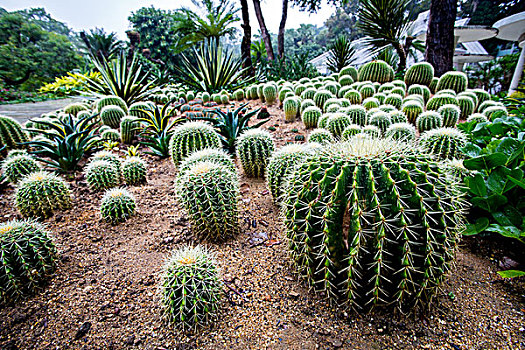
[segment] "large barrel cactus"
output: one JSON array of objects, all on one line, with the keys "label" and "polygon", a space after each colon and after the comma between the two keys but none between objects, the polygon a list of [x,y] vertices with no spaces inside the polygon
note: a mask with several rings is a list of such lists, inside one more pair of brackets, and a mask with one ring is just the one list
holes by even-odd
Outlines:
[{"label": "large barrel cactus", "polygon": [[429,86],[434,76],[434,69],[430,63],[426,62],[421,62],[413,65],[406,71],[404,79],[405,83],[409,86],[415,84],[423,85],[425,86]]},{"label": "large barrel cactus", "polygon": [[394,78],[394,70],[389,64],[384,61],[380,60],[376,60],[365,64],[359,69],[358,74],[358,80],[361,82],[365,81],[369,81],[382,83],[391,82]]},{"label": "large barrel cactus", "polygon": [[458,93],[465,91],[468,86],[468,78],[466,74],[462,72],[454,71],[449,71],[442,75],[437,84],[436,91],[447,89],[451,89]]},{"label": "large barrel cactus", "polygon": [[221,142],[220,138],[211,125],[201,122],[189,122],[176,127],[170,141],[170,151],[173,163],[177,166],[182,160],[193,152],[207,148],[221,148]]},{"label": "large barrel cactus", "polygon": [[0,115],[0,149],[5,146],[7,150],[8,149],[13,149],[23,147],[18,144],[29,141],[29,137],[20,124],[12,118],[7,116]]},{"label": "large barrel cactus", "polygon": [[327,147],[310,156],[295,169],[284,192],[283,213],[291,256],[299,272],[316,291],[323,291],[330,301],[346,303],[357,310],[366,311],[376,306],[394,306],[405,310],[429,302],[449,271],[454,265],[455,255],[463,226],[464,200],[456,178],[450,175],[430,156],[418,153],[404,144],[385,139],[354,138],[348,142]]}]

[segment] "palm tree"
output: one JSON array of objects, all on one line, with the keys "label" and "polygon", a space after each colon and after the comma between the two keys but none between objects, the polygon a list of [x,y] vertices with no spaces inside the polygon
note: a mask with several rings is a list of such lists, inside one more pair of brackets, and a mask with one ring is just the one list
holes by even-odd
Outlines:
[{"label": "palm tree", "polygon": [[251,42],[251,47],[250,45],[251,50],[251,54],[256,65],[261,59],[262,58],[266,58],[267,56],[265,44],[262,39],[260,40]]},{"label": "palm tree", "polygon": [[112,32],[108,34],[101,28],[94,28],[96,29],[91,29],[89,33],[83,31],[79,34],[82,40],[88,53],[97,58],[99,62],[112,58],[115,54],[119,53],[123,46],[123,42],[117,38],[116,33]]},{"label": "palm tree", "polygon": [[344,67],[349,65],[355,61],[356,57],[355,58],[356,51],[349,39],[345,35],[341,35],[329,46],[329,50],[330,54],[327,60],[327,65],[329,70],[333,72],[338,72]]},{"label": "palm tree", "polygon": [[363,40],[374,48],[383,48],[388,46],[392,46],[399,57],[398,71],[403,71],[406,67],[406,61],[408,52],[413,43],[414,37],[407,35],[410,24],[409,6],[412,0],[360,0],[359,26],[367,37]]},{"label": "palm tree", "polygon": [[201,15],[191,10],[184,8],[178,10],[175,14],[175,19],[178,23],[176,30],[182,35],[181,44],[187,46],[191,46],[196,43],[204,41],[212,41],[218,46],[220,38],[226,35],[232,35],[236,32],[236,28],[232,27],[234,23],[240,20],[237,16],[238,8],[228,0],[218,0],[218,4],[213,0],[192,0],[195,6],[204,9],[204,13]]}]

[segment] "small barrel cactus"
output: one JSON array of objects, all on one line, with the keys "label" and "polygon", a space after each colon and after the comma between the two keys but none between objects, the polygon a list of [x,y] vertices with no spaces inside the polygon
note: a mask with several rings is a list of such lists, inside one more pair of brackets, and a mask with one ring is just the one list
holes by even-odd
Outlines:
[{"label": "small barrel cactus", "polygon": [[442,119],[441,115],[437,112],[433,111],[428,111],[420,114],[416,120],[416,126],[419,132],[422,133],[429,130],[441,127],[442,125]]},{"label": "small barrel cactus", "polygon": [[340,138],[344,130],[352,123],[350,119],[346,114],[340,113],[335,113],[328,118],[326,127],[336,139]]},{"label": "small barrel cactus", "polygon": [[29,137],[20,124],[12,118],[7,116],[0,115],[0,150],[4,147],[8,150],[23,147],[21,143],[29,141]]},{"label": "small barrel cactus", "polygon": [[98,190],[112,188],[118,186],[120,183],[120,174],[114,164],[107,160],[95,160],[90,162],[87,166],[85,170],[85,174],[86,180],[90,188],[94,190]]},{"label": "small barrel cactus", "polygon": [[145,117],[147,116],[146,112],[151,110],[151,107],[149,103],[145,102],[134,102],[129,108],[129,112],[128,112],[130,116],[139,117]]},{"label": "small barrel cactus", "polygon": [[349,75],[343,75],[339,77],[338,81],[341,86],[347,86],[352,84],[353,82],[354,84],[354,79]]},{"label": "small barrel cactus", "polygon": [[266,131],[259,129],[250,129],[239,136],[237,143],[237,154],[240,159],[244,172],[247,177],[263,177],[264,175],[268,160],[275,147],[272,135]]},{"label": "small barrel cactus", "polygon": [[100,212],[102,217],[105,221],[113,224],[117,224],[125,221],[135,214],[136,206],[134,196],[125,189],[121,188],[114,188],[106,191],[101,201]]},{"label": "small barrel cactus", "polygon": [[493,120],[497,117],[508,116],[508,112],[506,108],[506,107],[499,105],[495,106],[490,106],[484,109],[483,113],[489,120]]},{"label": "small barrel cactus", "polygon": [[175,128],[170,141],[170,151],[173,163],[177,166],[182,160],[193,152],[207,148],[221,148],[221,144],[220,137],[210,125],[202,122],[188,122]]},{"label": "small barrel cactus", "polygon": [[321,116],[318,121],[317,127],[320,128],[326,128],[328,120],[333,114],[334,113],[326,113],[322,115]]},{"label": "small barrel cactus", "polygon": [[461,119],[465,119],[469,117],[474,111],[476,106],[475,102],[471,97],[464,95],[457,97],[458,104],[460,109],[460,117]]},{"label": "small barrel cactus", "polygon": [[85,104],[81,103],[73,103],[66,105],[64,108],[64,113],[74,115],[72,116],[77,116],[78,113],[82,111],[86,111],[88,109]]},{"label": "small barrel cactus", "polygon": [[307,146],[296,144],[291,144],[285,146],[273,153],[269,160],[267,170],[267,174],[266,178],[268,187],[275,203],[278,203],[283,192],[283,187],[287,178],[293,171],[295,166],[304,160],[310,150]]},{"label": "small barrel cactus", "polygon": [[119,107],[111,105],[109,106],[104,107],[100,113],[100,117],[103,123],[108,126],[115,129],[119,128],[121,120],[125,115],[125,111]]},{"label": "small barrel cactus", "polygon": [[353,105],[357,105],[361,104],[363,99],[359,91],[355,90],[348,90],[343,96],[344,98],[349,100],[349,102]]},{"label": "small barrel cactus", "polygon": [[479,113],[483,113],[486,108],[493,106],[499,106],[503,105],[499,102],[494,101],[490,100],[487,100],[480,103],[477,110],[478,110]]},{"label": "small barrel cactus", "polygon": [[104,107],[109,106],[115,106],[119,107],[126,113],[128,113],[128,109],[127,105],[123,99],[117,96],[104,96],[96,102],[97,109],[100,113]]},{"label": "small barrel cactus", "polygon": [[419,95],[423,97],[423,102],[427,102],[430,97],[431,92],[429,88],[427,86],[416,84],[415,84],[408,87],[407,92],[408,95]]},{"label": "small barrel cactus", "polygon": [[38,164],[35,159],[30,156],[21,154],[17,156],[9,156],[2,164],[2,172],[11,183],[15,184],[25,176],[30,174],[42,170]]},{"label": "small barrel cactus", "polygon": [[58,255],[52,238],[45,226],[33,220],[16,220],[0,224],[0,266],[0,305],[15,301],[41,290],[43,286],[54,273],[56,269]]},{"label": "small barrel cactus", "polygon": [[436,91],[447,89],[451,89],[458,93],[465,91],[468,86],[468,78],[466,74],[462,72],[456,71],[449,71],[442,75],[439,79],[436,89]]},{"label": "small barrel cactus", "polygon": [[477,104],[478,108],[483,102],[490,100],[490,94],[486,91],[482,89],[473,89],[472,92],[474,92],[476,94],[478,101],[477,100]]},{"label": "small barrel cactus", "polygon": [[389,112],[389,113],[392,124],[399,123],[407,123],[408,121],[408,119],[406,115],[401,111],[396,110]]},{"label": "small barrel cactus", "polygon": [[406,101],[402,107],[402,110],[405,114],[406,115],[409,122],[414,123],[419,115],[423,112],[423,108],[419,102],[413,101]]},{"label": "small barrel cactus", "polygon": [[439,81],[439,79],[438,77],[434,77],[431,82],[428,86],[431,92],[432,93],[436,93],[437,85]]},{"label": "small barrel cactus", "polygon": [[458,121],[461,114],[461,111],[459,107],[455,105],[449,104],[448,105],[444,105],[439,108],[438,111],[442,118],[442,127],[455,127]]},{"label": "small barrel cactus", "polygon": [[315,94],[313,98],[314,102],[315,102],[317,107],[323,109],[325,102],[332,98],[335,98],[335,94],[334,96],[330,91],[326,90],[320,90],[315,93]]},{"label": "small barrel cactus", "polygon": [[488,122],[488,119],[484,114],[480,113],[473,113],[468,117],[466,121],[469,122],[481,123],[482,122]]},{"label": "small barrel cactus", "polygon": [[131,144],[135,137],[135,135],[138,125],[137,118],[132,116],[126,116],[121,119],[120,124],[120,131],[121,141],[125,144]]},{"label": "small barrel cactus", "polygon": [[194,152],[183,160],[180,164],[178,170],[180,174],[184,173],[186,171],[194,165],[199,162],[210,162],[222,165],[234,173],[236,173],[236,168],[230,155],[228,155],[224,150],[218,149],[209,148]]},{"label": "small barrel cactus", "polygon": [[233,95],[235,99],[235,100],[239,101],[243,101],[245,97],[244,92],[244,90],[240,89],[238,89],[234,91]]},{"label": "small barrel cactus", "polygon": [[47,218],[53,215],[54,211],[69,209],[71,206],[71,193],[68,186],[64,180],[53,174],[42,171],[32,173],[26,176],[18,183],[15,194],[15,205],[20,212],[24,217]]},{"label": "small barrel cactus", "polygon": [[379,111],[371,115],[369,120],[369,124],[377,127],[380,129],[382,134],[385,133],[388,128],[391,124],[390,114],[382,111]]},{"label": "small barrel cactus", "polygon": [[319,129],[315,129],[309,134],[308,139],[308,143],[318,143],[323,145],[326,144],[330,143],[334,141],[332,134],[327,130],[323,128],[317,128]]},{"label": "small barrel cactus", "polygon": [[359,91],[363,99],[365,99],[369,97],[372,97],[376,92],[374,86],[371,84],[365,84],[361,86],[358,91]]},{"label": "small barrel cactus", "polygon": [[309,99],[313,100],[315,95],[317,91],[315,88],[308,88],[302,92],[300,96],[303,100],[308,99]]},{"label": "small barrel cactus", "polygon": [[403,141],[408,142],[414,140],[416,136],[416,128],[412,124],[408,123],[396,123],[389,126],[385,133],[385,138],[390,138],[397,141]]},{"label": "small barrel cactus", "polygon": [[178,199],[187,212],[189,217],[192,231],[201,239],[213,241],[223,241],[236,236],[239,232],[238,206],[239,186],[237,175],[221,164],[204,161],[195,163],[187,170],[178,174],[181,178],[176,181],[176,194]]},{"label": "small barrel cactus", "polygon": [[91,157],[91,161],[95,161],[102,160],[110,162],[115,168],[117,170],[117,174],[121,172],[121,161],[118,155],[109,151],[102,150],[97,152]]},{"label": "small barrel cactus", "polygon": [[313,106],[316,106],[314,101],[311,99],[303,99],[300,104],[300,112],[301,116],[302,114],[306,108]]},{"label": "small barrel cactus", "polygon": [[220,98],[221,103],[225,105],[230,103],[229,95],[227,94],[222,94],[221,93]]},{"label": "small barrel cactus", "polygon": [[434,76],[434,69],[430,63],[424,62],[420,62],[413,65],[406,71],[404,79],[405,82],[408,86],[416,84],[427,86],[429,86]]},{"label": "small barrel cactus", "polygon": [[120,141],[121,138],[120,133],[118,130],[114,129],[108,127],[108,128],[101,131],[100,133],[100,137],[102,140],[115,141]]},{"label": "small barrel cactus", "polygon": [[283,107],[285,115],[285,121],[288,122],[293,122],[295,119],[297,115],[299,108],[299,102],[296,97],[288,97],[290,98],[286,98],[283,102]]},{"label": "small barrel cactus", "polygon": [[428,101],[426,107],[427,111],[436,111],[442,106],[447,104],[451,104],[458,105],[458,102],[455,96],[445,94],[443,95],[435,95],[431,98]]},{"label": "small barrel cactus", "polygon": [[369,81],[382,83],[391,82],[394,78],[394,70],[389,64],[384,61],[380,60],[376,60],[367,63],[361,66],[358,72],[358,79],[360,82]]},{"label": "small barrel cactus", "polygon": [[442,159],[450,159],[461,158],[460,149],[465,146],[467,139],[466,135],[458,129],[449,127],[438,128],[427,131],[422,134],[420,140],[420,144],[425,152],[433,154]]},{"label": "small barrel cactus", "polygon": [[315,106],[311,106],[306,108],[303,112],[301,116],[301,118],[304,124],[307,129],[314,128],[318,126],[319,117],[320,118],[322,114],[322,110]]},{"label": "small barrel cactus", "polygon": [[367,112],[365,107],[358,105],[352,105],[346,109],[346,113],[349,117],[351,121],[352,124],[356,124],[362,126],[363,126],[367,125],[368,121],[368,117]]},{"label": "small barrel cactus", "polygon": [[353,137],[353,136],[358,134],[362,132],[362,127],[356,124],[350,124],[344,129],[341,135],[341,139],[342,141],[346,141]]},{"label": "small barrel cactus", "polygon": [[382,133],[381,132],[381,131],[377,126],[373,125],[367,125],[362,128],[362,133],[369,136],[369,137],[373,139],[380,138]]},{"label": "small barrel cactus", "polygon": [[175,328],[184,332],[193,331],[207,324],[219,316],[219,309],[223,291],[223,284],[217,263],[212,255],[200,246],[194,248],[186,247],[174,252],[165,265],[160,288],[160,298],[163,318]]},{"label": "small barrel cactus", "polygon": [[430,157],[396,141],[354,137],[348,142],[321,149],[297,166],[290,178],[283,201],[283,218],[291,257],[299,273],[315,291],[322,291],[324,296],[335,303],[343,302],[359,311],[367,311],[377,306],[397,307],[406,310],[429,303],[453,265],[463,228],[465,206],[459,182]]},{"label": "small barrel cactus", "polygon": [[340,72],[339,73],[340,76],[348,75],[351,76],[354,81],[356,81],[358,77],[358,72],[356,68],[351,66],[347,66],[343,68],[342,68]]},{"label": "small barrel cactus", "polygon": [[130,157],[125,160],[122,164],[122,177],[125,183],[129,185],[134,185],[143,184],[147,182],[146,176],[147,170],[145,162],[137,156],[133,156],[135,157]]},{"label": "small barrel cactus", "polygon": [[379,107],[380,103],[378,99],[374,97],[371,97],[364,99],[362,105],[368,110]]},{"label": "small barrel cactus", "polygon": [[277,88],[272,84],[264,84],[263,91],[264,99],[268,105],[273,105],[277,99]]},{"label": "small barrel cactus", "polygon": [[390,105],[394,106],[395,108],[400,109],[402,108],[403,101],[403,97],[398,94],[388,94],[390,95],[386,96],[384,103]]}]

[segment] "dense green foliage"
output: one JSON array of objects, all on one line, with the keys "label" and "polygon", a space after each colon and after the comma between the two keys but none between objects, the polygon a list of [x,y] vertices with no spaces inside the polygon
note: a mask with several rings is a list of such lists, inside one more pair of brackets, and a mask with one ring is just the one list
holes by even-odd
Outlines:
[{"label": "dense green foliage", "polygon": [[17,12],[0,12],[0,78],[5,84],[15,86],[23,90],[35,90],[45,83],[52,81],[55,77],[64,75],[69,71],[79,67],[81,57],[77,54],[74,46],[68,37],[69,31],[65,25],[52,19],[43,9],[33,9]]}]

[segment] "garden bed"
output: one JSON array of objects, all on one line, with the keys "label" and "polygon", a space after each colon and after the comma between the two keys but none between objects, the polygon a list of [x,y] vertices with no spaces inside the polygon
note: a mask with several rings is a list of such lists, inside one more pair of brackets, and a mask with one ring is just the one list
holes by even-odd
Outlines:
[{"label": "garden bed", "polygon": [[[62,258],[56,275],[42,293],[18,304],[0,309],[0,349],[116,349],[129,348],[152,349],[318,349],[340,348],[347,349],[515,349],[525,347],[523,281],[504,281],[496,274],[497,264],[462,247],[458,255],[457,268],[444,285],[431,310],[410,315],[377,311],[365,316],[331,306],[321,298],[310,292],[302,281],[298,281],[287,255],[286,243],[279,217],[279,209],[274,205],[263,179],[245,179],[238,164],[242,197],[240,203],[242,233],[234,240],[221,244],[207,244],[220,260],[226,285],[224,301],[218,322],[192,336],[181,336],[162,322],[156,294],[164,261],[175,248],[197,243],[191,235],[184,213],[177,204],[173,191],[176,170],[170,160],[159,160],[143,155],[149,166],[147,185],[129,188],[137,199],[138,213],[128,221],[115,227],[100,220],[98,208],[102,194],[90,191],[80,172],[70,183],[75,197],[73,208],[48,220],[49,228],[54,234]],[[268,108],[273,118],[262,128],[277,127],[273,133],[279,146],[301,134],[307,135],[301,122],[285,124],[280,109]],[[12,206],[13,189],[9,187],[0,194],[1,222],[19,216]]]}]

